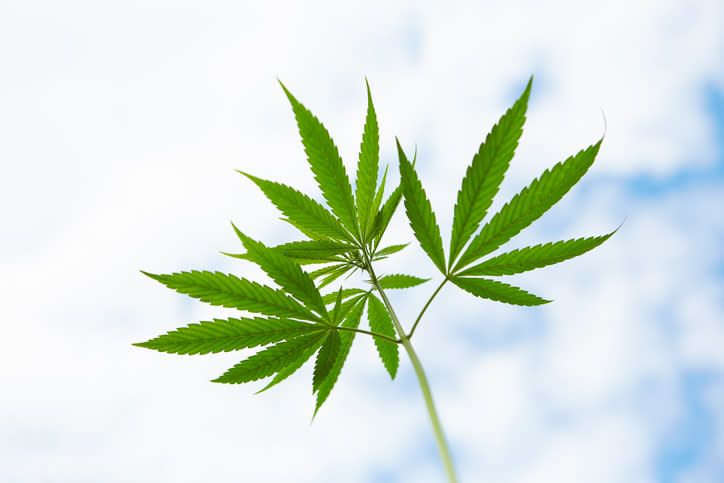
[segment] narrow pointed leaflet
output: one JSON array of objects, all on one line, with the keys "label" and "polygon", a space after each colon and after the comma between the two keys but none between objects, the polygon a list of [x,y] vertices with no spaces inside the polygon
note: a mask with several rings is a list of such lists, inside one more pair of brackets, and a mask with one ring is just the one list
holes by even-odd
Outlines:
[{"label": "narrow pointed leaflet", "polygon": [[317,392],[321,384],[329,374],[339,354],[341,346],[341,339],[338,330],[331,330],[328,334],[317,355],[313,377],[313,393]]},{"label": "narrow pointed leaflet", "polygon": [[459,275],[464,276],[495,276],[516,274],[561,262],[581,255],[600,245],[616,232],[612,232],[606,235],[596,237],[582,238],[537,245],[514,250],[497,256],[463,270]]},{"label": "narrow pointed leaflet", "polygon": [[318,322],[320,318],[296,301],[279,290],[228,274],[219,272],[201,271],[194,271],[188,272],[181,272],[164,275],[156,275],[141,271],[146,275],[174,290],[213,305],[239,309],[261,314],[282,317],[296,318]]},{"label": "narrow pointed leaflet", "polygon": [[[397,336],[393,323],[387,310],[382,302],[375,295],[370,295],[368,303],[368,318],[370,329],[374,332],[392,337]],[[395,378],[399,365],[399,352],[398,345],[392,342],[378,337],[374,337],[374,342],[376,346],[380,357],[391,378]]]},{"label": "narrow pointed leaflet", "polygon": [[[376,250],[392,218],[398,207],[403,195],[401,182],[385,202],[381,209],[378,211],[373,223],[372,230],[369,238],[374,238],[374,248]],[[376,211],[379,206],[384,189],[387,172],[387,167],[379,190],[375,202],[375,208],[372,212]],[[413,169],[415,166],[417,153],[417,149],[412,164]]]},{"label": "narrow pointed leaflet", "polygon": [[299,264],[309,264],[335,262],[343,260],[339,256],[357,248],[347,244],[331,240],[310,240],[308,241],[300,241],[290,242],[272,247],[275,250],[279,251],[285,256],[292,259]]},{"label": "narrow pointed leaflet", "polygon": [[502,282],[481,278],[455,277],[450,279],[454,284],[466,291],[481,298],[502,302],[514,305],[531,306],[544,304],[550,302],[519,288]]},{"label": "narrow pointed leaflet", "polygon": [[133,344],[134,345],[163,352],[192,355],[233,351],[273,343],[292,338],[307,333],[317,332],[324,330],[323,326],[288,319],[268,318],[239,318],[217,319],[190,324],[145,342]]},{"label": "narrow pointed leaflet", "polygon": [[350,264],[345,264],[340,266],[331,271],[321,282],[318,288],[320,289],[330,284],[342,276],[346,274],[355,268],[349,265]]},{"label": "narrow pointed leaflet", "polygon": [[400,185],[392,192],[390,196],[385,202],[375,217],[370,235],[375,241],[375,247],[378,245],[391,220],[391,219],[398,207],[403,195],[402,186]]},{"label": "narrow pointed leaflet", "polygon": [[305,364],[318,349],[322,342],[320,340],[316,345],[312,345],[302,350],[298,358],[293,362],[287,365],[273,376],[272,380],[268,384],[254,394],[259,394],[266,391],[282,382],[295,373]]},{"label": "narrow pointed leaflet", "polygon": [[276,250],[267,247],[260,242],[253,240],[242,233],[232,224],[233,228],[247,250],[247,254],[253,262],[257,263],[273,280],[289,293],[308,307],[318,313],[321,317],[326,318],[328,314],[320,293],[307,273],[303,271],[299,265]]},{"label": "narrow pointed leaflet", "polygon": [[392,274],[381,277],[378,281],[380,285],[383,289],[404,289],[419,285],[430,280],[404,274]]},{"label": "narrow pointed leaflet", "polygon": [[581,178],[591,166],[600,148],[601,141],[547,170],[527,187],[514,196],[483,228],[470,244],[455,266],[454,272],[495,250],[520,232],[547,211],[567,193]]},{"label": "narrow pointed leaflet", "polygon": [[[341,291],[343,300],[350,297],[364,293],[367,291],[361,289],[355,288],[350,289],[342,289]],[[336,302],[338,296],[338,292],[334,292],[327,294],[323,295],[323,301],[328,305],[332,303]]]},{"label": "narrow pointed leaflet", "polygon": [[369,232],[376,213],[372,212],[375,202],[375,191],[377,187],[377,179],[379,167],[379,136],[377,119],[372,100],[369,84],[367,82],[367,94],[368,106],[362,141],[360,148],[359,159],[356,178],[356,192],[355,196],[360,229],[364,240]]},{"label": "narrow pointed leaflet", "polygon": [[374,198],[373,203],[370,209],[370,229],[374,228],[374,223],[378,212],[382,203],[382,198],[383,198],[386,185],[386,180],[388,172],[388,166],[386,166],[379,186],[376,194]]},{"label": "narrow pointed leaflet", "polygon": [[[316,279],[334,272],[339,269],[345,269],[349,268],[349,265],[345,263],[339,263],[341,264],[329,265],[325,266],[308,273],[312,279]],[[323,287],[317,287],[321,289]]]},{"label": "narrow pointed leaflet", "polygon": [[404,244],[398,244],[389,246],[376,251],[375,253],[375,257],[383,256],[387,256],[395,253],[400,251],[405,248],[410,244],[406,243]]},{"label": "narrow pointed leaflet", "polygon": [[309,349],[319,347],[323,342],[326,336],[326,331],[307,335],[302,335],[288,341],[284,341],[261,351],[235,365],[212,382],[227,383],[244,383],[268,377],[295,363],[307,353]]},{"label": "narrow pointed leaflet", "polygon": [[331,320],[334,325],[337,325],[339,320],[342,305],[343,297],[343,288],[340,286],[332,313],[332,318]]},{"label": "narrow pointed leaflet", "polygon": [[319,120],[288,91],[284,85],[280,83],[292,106],[309,164],[322,193],[333,212],[350,232],[358,234],[358,227],[354,201],[350,182],[337,148],[327,130]]},{"label": "narrow pointed leaflet", "polygon": [[264,180],[246,173],[238,171],[257,185],[271,202],[287,217],[287,221],[311,238],[316,239],[321,235],[336,240],[354,243],[354,238],[330,212],[323,206],[306,195],[290,187],[280,183]]},{"label": "narrow pointed leaflet", "polygon": [[[319,384],[317,388],[317,400],[314,414],[316,415],[322,405],[326,400],[334,387],[343,367],[355,337],[356,333],[352,331],[343,331],[340,335],[340,348],[337,356],[328,374]],[[364,309],[366,298],[360,298],[352,308],[342,324],[344,328],[358,329]]]},{"label": "narrow pointed leaflet", "polygon": [[451,266],[470,237],[478,228],[499,189],[501,183],[512,159],[522,132],[532,81],[532,77],[521,96],[492,129],[482,144],[467,170],[457,197],[457,202],[455,206],[450,247],[449,262]]},{"label": "narrow pointed leaflet", "polygon": [[445,259],[440,232],[434,213],[420,181],[413,167],[407,159],[398,141],[397,145],[401,178],[401,184],[404,195],[406,212],[411,226],[415,235],[424,251],[443,274],[446,273]]}]

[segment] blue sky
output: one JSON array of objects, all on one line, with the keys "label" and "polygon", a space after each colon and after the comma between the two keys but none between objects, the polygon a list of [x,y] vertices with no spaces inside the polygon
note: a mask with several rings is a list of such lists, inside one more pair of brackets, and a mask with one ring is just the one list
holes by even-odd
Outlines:
[{"label": "blue sky", "polygon": [[[357,340],[334,392],[312,425],[311,367],[258,397],[259,385],[227,386],[208,382],[239,360],[240,354],[175,358],[129,345],[194,321],[232,315],[174,293],[139,274],[139,269],[160,273],[189,269],[219,269],[264,282],[261,271],[218,253],[239,250],[230,219],[252,237],[274,244],[296,234],[237,169],[294,185],[320,199],[277,77],[327,125],[351,174],[359,147],[365,107],[364,77],[369,78],[381,128],[382,158],[396,181],[395,135],[410,152],[416,144],[420,174],[447,242],[455,197],[467,165],[491,126],[514,100],[532,73],[535,77],[524,134],[493,211],[546,168],[597,140],[606,129],[603,148],[591,172],[550,212],[510,243],[509,248],[608,232],[625,220],[619,232],[599,249],[571,262],[513,278],[513,283],[555,302],[532,310],[479,300],[447,287],[426,315],[415,337],[463,482],[645,482],[704,483],[724,481],[724,160],[724,8],[720,2],[546,2],[507,2],[489,6],[472,2],[367,2],[352,6],[329,2],[256,4],[241,2],[7,2],[0,7],[0,228],[0,326],[0,480],[10,482],[228,482],[442,482],[442,472],[411,365],[403,358],[398,378],[390,383],[370,341]],[[435,268],[416,247],[382,264],[379,270],[436,278]],[[392,297],[406,326],[433,287],[424,286]],[[389,244],[414,239],[401,210],[387,233]]]}]

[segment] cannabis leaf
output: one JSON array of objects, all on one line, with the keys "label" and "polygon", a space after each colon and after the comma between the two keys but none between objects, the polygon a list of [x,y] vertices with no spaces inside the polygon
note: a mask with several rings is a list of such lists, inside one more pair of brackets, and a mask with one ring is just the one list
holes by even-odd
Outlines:
[{"label": "cannabis leaf", "polygon": [[498,281],[481,278],[455,277],[451,279],[454,284],[466,291],[481,298],[489,299],[510,304],[517,305],[529,306],[545,304],[550,302],[516,287]]},{"label": "cannabis leaf", "polygon": [[145,342],[133,344],[137,346],[156,350],[162,352],[192,355],[233,351],[264,345],[294,338],[303,334],[313,333],[323,330],[319,325],[287,319],[254,317],[256,318],[240,318],[218,319],[196,323],[174,330]]},{"label": "cannabis leaf", "polygon": [[575,185],[591,166],[599,150],[602,140],[546,171],[538,178],[516,195],[488,222],[470,244],[456,265],[454,271],[459,269],[495,250],[537,219],[558,201]]},{"label": "cannabis leaf", "polygon": [[[344,331],[340,336],[340,347],[336,358],[325,378],[317,385],[317,400],[315,410],[315,416],[331,392],[340,374],[350,350],[355,337],[355,331]],[[352,329],[358,329],[365,306],[366,297],[360,297],[356,301],[345,320],[341,325],[343,328]]]},{"label": "cannabis leaf", "polygon": [[345,227],[353,233],[358,233],[357,218],[351,186],[341,158],[328,132],[321,122],[289,92],[285,86],[279,82],[291,103],[310,167],[326,200],[334,213],[340,220]]},{"label": "cannabis leaf", "polygon": [[211,304],[231,308],[280,317],[295,318],[317,322],[322,321],[319,317],[303,306],[296,300],[288,296],[284,292],[245,279],[241,279],[231,274],[224,274],[220,272],[198,271],[194,270],[190,272],[182,272],[165,275],[156,275],[141,271],[146,275],[181,293]]},{"label": "cannabis leaf", "polygon": [[243,383],[267,377],[298,361],[306,354],[320,346],[329,332],[317,332],[315,333],[302,335],[290,340],[281,342],[262,351],[237,364],[211,382],[230,383]]},{"label": "cannabis leaf", "polygon": [[[292,187],[241,171],[281,212],[283,220],[296,227],[305,239],[269,246],[248,236],[231,224],[246,252],[222,254],[257,264],[278,288],[219,272],[195,270],[161,275],[141,272],[172,289],[210,304],[258,314],[193,323],[134,345],[162,352],[190,355],[216,353],[258,348],[257,352],[233,366],[212,382],[235,384],[270,378],[258,393],[271,389],[297,372],[315,355],[311,391],[316,394],[315,417],[337,382],[357,334],[372,338],[385,369],[393,380],[400,367],[399,347],[404,347],[419,381],[448,479],[456,482],[451,458],[422,365],[410,341],[425,312],[447,282],[479,298],[523,306],[538,306],[550,301],[506,283],[488,278],[522,273],[577,257],[601,245],[615,233],[535,245],[513,250],[484,259],[525,229],[558,202],[585,175],[597,156],[602,140],[542,173],[483,224],[511,162],[523,131],[532,84],[532,76],[519,98],[499,119],[478,149],[464,175],[454,205],[448,258],[444,251],[436,216],[415,168],[417,150],[411,163],[397,140],[400,182],[385,199],[388,169],[385,165],[380,183],[380,133],[369,84],[366,82],[367,108],[353,189],[338,150],[325,126],[280,83],[293,111],[310,168],[326,202],[326,206]],[[420,311],[409,332],[405,331],[386,291],[412,288],[430,280],[413,275],[396,273],[378,276],[375,263],[399,252],[409,244],[394,244],[379,249],[380,243],[402,199],[410,227],[422,249],[444,277]],[[348,278],[359,270],[370,285],[361,288],[340,286],[326,294],[321,290],[344,276]],[[366,307],[369,329],[359,328]]]},{"label": "cannabis leaf", "polygon": [[256,184],[273,204],[287,217],[287,221],[312,239],[319,240],[333,239],[355,243],[354,238],[330,212],[323,206],[302,193],[284,184],[269,181],[238,171]]},{"label": "cannabis leaf", "polygon": [[324,318],[328,315],[321,295],[308,274],[304,272],[298,264],[286,257],[281,253],[268,248],[263,244],[253,240],[242,233],[232,224],[233,228],[247,250],[247,255],[251,261],[256,263],[277,283],[284,289]]},{"label": "cannabis leaf", "polygon": [[510,275],[520,273],[560,262],[583,254],[598,246],[612,236],[615,231],[603,236],[584,238],[555,242],[517,249],[486,260],[479,264],[470,267],[460,272],[460,276],[478,276],[485,275],[489,276],[504,275]]},{"label": "cannabis leaf", "polygon": [[450,247],[450,266],[473,233],[477,230],[497,192],[510,163],[522,132],[528,100],[532,83],[532,77],[521,96],[492,129],[480,147],[466,173],[459,191],[455,207]]},{"label": "cannabis leaf", "polygon": [[410,275],[398,274],[382,276],[378,281],[380,285],[383,289],[400,289],[409,288],[429,281],[431,279],[424,279]]},{"label": "cannabis leaf", "polygon": [[392,245],[379,250],[375,252],[375,257],[384,257],[396,253],[400,251],[409,245],[409,243],[405,243],[407,244],[402,244]]},{"label": "cannabis leaf", "polygon": [[341,339],[338,331],[330,331],[325,339],[321,348],[318,353],[315,365],[313,380],[313,392],[316,393],[319,387],[329,374],[341,348]]},{"label": "cannabis leaf", "polygon": [[413,231],[421,246],[442,273],[446,273],[445,262],[445,257],[442,246],[442,241],[434,213],[416,172],[404,153],[398,141],[397,146],[401,178],[401,184],[404,194],[406,211]]},{"label": "cannabis leaf", "polygon": [[377,119],[372,100],[369,84],[367,82],[367,91],[368,107],[362,142],[360,150],[356,184],[356,200],[359,223],[362,236],[365,240],[370,229],[370,225],[373,220],[373,210],[375,203],[375,190],[377,186],[379,155],[379,136]]},{"label": "cannabis leaf", "polygon": [[[370,328],[375,332],[393,337],[395,336],[395,329],[390,317],[383,303],[375,295],[370,295],[368,305],[368,317]],[[398,345],[390,341],[375,337],[374,341],[381,359],[391,378],[395,378],[399,364],[399,358]]]}]

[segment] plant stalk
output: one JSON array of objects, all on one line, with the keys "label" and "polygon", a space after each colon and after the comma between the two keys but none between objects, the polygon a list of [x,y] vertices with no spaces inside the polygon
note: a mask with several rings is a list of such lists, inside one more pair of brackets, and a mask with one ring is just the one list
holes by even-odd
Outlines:
[{"label": "plant stalk", "polygon": [[372,281],[382,298],[400,338],[402,344],[405,348],[409,356],[417,377],[425,402],[434,432],[437,445],[448,479],[450,483],[456,483],[457,480],[451,456],[435,406],[429,384],[421,363],[409,339],[406,335],[390,302],[379,283],[369,260],[367,260],[367,269],[370,275]]}]

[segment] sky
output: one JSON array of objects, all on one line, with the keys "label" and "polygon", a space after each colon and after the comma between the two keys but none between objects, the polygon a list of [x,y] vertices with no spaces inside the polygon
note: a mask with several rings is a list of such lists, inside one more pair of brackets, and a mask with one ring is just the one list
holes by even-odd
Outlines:
[{"label": "sky", "polygon": [[[189,323],[239,314],[182,296],[143,276],[139,270],[161,273],[195,269],[220,270],[263,282],[266,276],[252,265],[219,254],[240,249],[230,221],[254,238],[273,245],[299,236],[237,169],[289,184],[322,200],[307,164],[291,110],[277,78],[329,128],[350,173],[354,173],[366,107],[365,76],[370,84],[380,125],[381,158],[397,183],[396,135],[408,152],[418,148],[417,168],[447,244],[459,182],[485,134],[535,76],[524,133],[492,212],[547,168],[605,136],[597,161],[580,183],[546,215],[512,241],[508,248],[618,231],[606,244],[580,258],[505,280],[555,302],[530,309],[486,301],[447,286],[427,312],[413,340],[428,375],[461,482],[614,482],[711,483],[724,481],[724,109],[724,4],[718,1],[502,2],[246,2],[146,0],[142,2],[4,1],[0,6],[0,392],[0,480],[7,482],[439,482],[445,478],[411,364],[403,357],[397,379],[390,381],[370,340],[358,337],[334,391],[314,421],[311,364],[269,392],[253,395],[264,384],[224,385],[209,382],[252,351],[192,357],[162,354],[130,345]],[[407,328],[441,277],[415,242],[400,255],[380,263],[380,271],[430,277],[432,282],[390,297]],[[415,240],[401,209],[384,238],[390,244]]]}]

